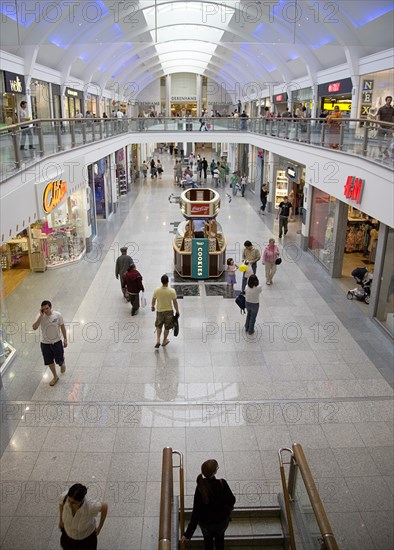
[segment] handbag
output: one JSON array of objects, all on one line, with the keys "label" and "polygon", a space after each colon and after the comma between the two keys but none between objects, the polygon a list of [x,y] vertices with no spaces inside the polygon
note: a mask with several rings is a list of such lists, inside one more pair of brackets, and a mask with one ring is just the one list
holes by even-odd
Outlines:
[{"label": "handbag", "polygon": [[246,300],[244,295],[242,294],[240,294],[236,297],[235,302],[239,307],[241,311],[241,314],[245,314],[246,310]]},{"label": "handbag", "polygon": [[279,257],[275,260],[275,264],[278,265],[280,265],[282,263],[282,259]]},{"label": "handbag", "polygon": [[145,308],[147,304],[147,301],[144,295],[144,292],[141,292],[140,304],[142,308]]},{"label": "handbag", "polygon": [[173,333],[175,337],[178,336],[179,332],[179,324],[178,317],[180,317],[176,314],[174,315],[173,316]]}]

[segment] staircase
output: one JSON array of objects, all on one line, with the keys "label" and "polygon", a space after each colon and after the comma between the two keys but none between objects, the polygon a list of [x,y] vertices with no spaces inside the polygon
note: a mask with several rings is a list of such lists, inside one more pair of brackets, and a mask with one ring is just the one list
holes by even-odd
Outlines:
[{"label": "staircase", "polygon": [[[238,507],[234,509],[231,515],[232,519],[226,532],[225,537],[225,547],[229,549],[247,549],[283,550],[286,548],[285,543],[285,538],[282,527],[281,518],[281,507],[267,507],[256,508]],[[187,549],[204,550],[204,545],[201,531],[198,526],[191,541],[187,543]],[[187,525],[191,515],[192,508],[185,508],[185,524]]]}]

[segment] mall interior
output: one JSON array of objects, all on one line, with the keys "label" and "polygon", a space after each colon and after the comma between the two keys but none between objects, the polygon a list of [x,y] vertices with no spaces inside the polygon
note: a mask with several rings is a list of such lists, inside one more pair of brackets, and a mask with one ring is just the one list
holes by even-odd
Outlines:
[{"label": "mall interior", "polygon": [[[143,0],[135,2],[7,0],[1,3],[0,138],[1,239],[0,416],[1,467],[0,546],[6,550],[52,550],[60,548],[59,501],[75,482],[86,485],[87,498],[108,504],[108,514],[97,538],[98,550],[145,550],[178,548],[184,519],[178,497],[185,488],[186,524],[202,462],[214,458],[220,466],[216,477],[226,479],[237,500],[225,538],[228,548],[391,550],[394,546],[394,411],[393,406],[394,276],[393,109],[385,99],[394,92],[394,9],[391,1],[218,1]],[[245,317],[234,300],[241,292],[244,244],[248,239],[261,255],[273,237],[281,258],[271,285],[266,284],[265,267],[259,258],[256,273],[262,288],[254,335],[244,332]],[[54,386],[40,350],[40,331],[32,328],[45,299],[61,314],[66,328],[65,369]],[[175,291],[179,308],[179,336],[170,331],[168,345],[156,347],[155,318],[150,303],[164,273]],[[145,301],[134,316],[114,272],[123,246],[142,277]],[[280,239],[278,213],[285,195],[292,202],[287,231]],[[165,478],[162,458],[164,447],[172,448],[173,468]],[[203,548],[200,527],[185,548]],[[236,283],[230,286],[227,259],[234,259]],[[202,234],[193,234],[194,219],[204,220]],[[337,134],[330,125],[336,112],[341,113]],[[361,284],[352,272],[361,267],[365,278]],[[179,479],[179,460],[184,464],[184,485]],[[262,210],[262,187],[268,192],[266,207]],[[242,175],[248,183],[243,191],[237,187]],[[171,529],[165,532],[163,517],[170,518]],[[171,495],[162,491],[171,476]],[[190,170],[191,188],[185,181],[185,170]],[[308,467],[300,459],[301,445]]]}]

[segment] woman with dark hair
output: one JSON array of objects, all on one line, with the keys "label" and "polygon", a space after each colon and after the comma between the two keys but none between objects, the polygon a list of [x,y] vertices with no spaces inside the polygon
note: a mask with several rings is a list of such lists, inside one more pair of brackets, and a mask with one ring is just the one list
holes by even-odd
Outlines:
[{"label": "woman with dark hair", "polygon": [[201,467],[201,474],[196,478],[197,485],[194,497],[192,515],[188,526],[182,538],[183,543],[191,539],[198,524],[203,534],[205,550],[213,550],[215,545],[216,550],[224,550],[224,535],[230,520],[230,515],[236,500],[230,488],[224,479],[216,479],[215,475],[219,468],[217,460],[211,459],[204,462]]},{"label": "woman with dark hair", "polygon": [[[62,533],[60,543],[63,550],[97,550],[97,537],[101,530],[105,521],[108,509],[108,505],[103,502],[94,501],[86,497],[87,489],[84,485],[78,483],[71,486],[68,492],[62,494],[59,501],[59,527]],[[100,521],[98,526],[96,526],[96,517],[100,512]]]},{"label": "woman with dark hair", "polygon": [[248,279],[247,284],[245,291],[245,297],[247,314],[245,324],[245,328],[246,332],[250,335],[254,334],[254,330],[256,319],[258,313],[259,307],[259,300],[262,289],[260,285],[259,286],[259,281],[256,275],[250,275]]}]

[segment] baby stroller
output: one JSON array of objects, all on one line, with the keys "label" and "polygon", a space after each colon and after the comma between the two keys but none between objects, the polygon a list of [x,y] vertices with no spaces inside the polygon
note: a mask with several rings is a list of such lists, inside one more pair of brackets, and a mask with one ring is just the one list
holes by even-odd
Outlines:
[{"label": "baby stroller", "polygon": [[359,286],[361,286],[348,291],[347,296],[347,300],[352,300],[355,296],[355,298],[368,304],[370,303],[370,298],[371,288],[373,277],[373,273],[370,273],[366,267],[364,268],[360,267],[353,270],[351,274],[354,278]]}]

